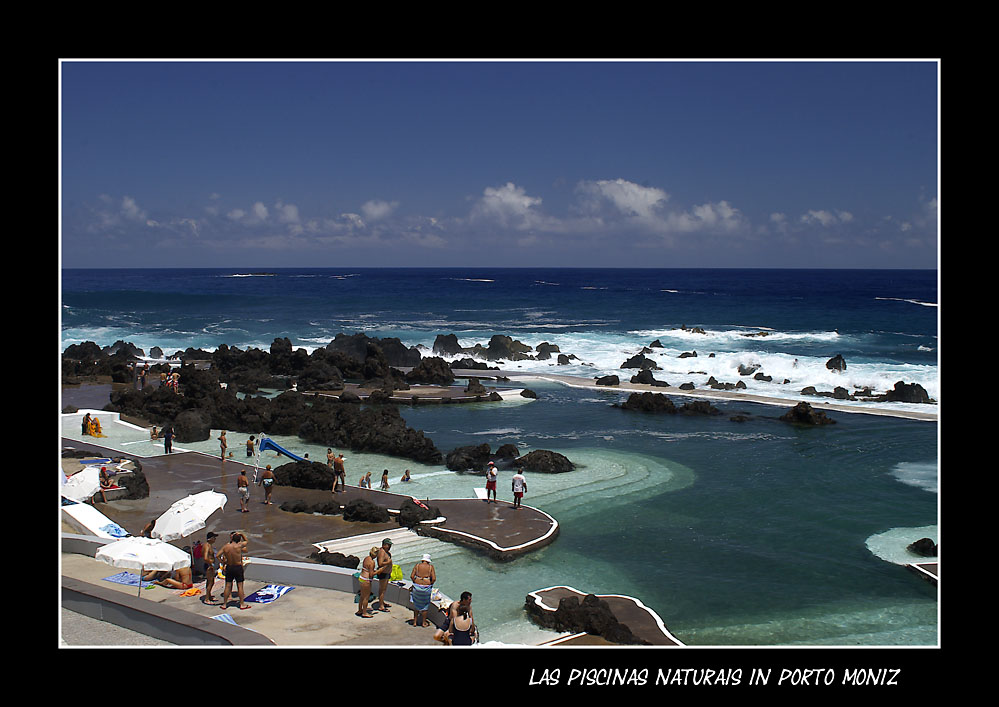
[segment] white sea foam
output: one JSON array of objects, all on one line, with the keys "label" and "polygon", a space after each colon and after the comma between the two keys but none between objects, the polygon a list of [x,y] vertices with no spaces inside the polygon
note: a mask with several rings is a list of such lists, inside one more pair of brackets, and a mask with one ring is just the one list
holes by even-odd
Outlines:
[{"label": "white sea foam", "polygon": [[899,462],[890,473],[902,483],[920,488],[932,493],[938,493],[938,462]]},{"label": "white sea foam", "polygon": [[893,301],[899,301],[929,307],[937,307],[938,303],[924,302],[918,300],[910,299],[899,298],[881,297],[875,297],[874,300]]},{"label": "white sea foam", "polygon": [[938,543],[938,529],[936,525],[911,528],[893,528],[885,532],[874,535],[867,539],[866,546],[871,553],[883,560],[896,564],[905,564],[919,562],[932,561],[932,558],[928,558],[918,555],[907,550],[908,545],[922,538],[930,538],[934,543]]}]

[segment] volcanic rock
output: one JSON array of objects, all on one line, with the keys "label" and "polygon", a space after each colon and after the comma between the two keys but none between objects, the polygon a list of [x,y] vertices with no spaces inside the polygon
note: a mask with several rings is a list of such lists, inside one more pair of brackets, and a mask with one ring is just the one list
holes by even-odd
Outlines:
[{"label": "volcanic rock", "polygon": [[834,371],[843,372],[848,368],[844,358],[839,354],[838,354],[826,362],[826,368]]},{"label": "volcanic rock", "polygon": [[298,488],[328,490],[332,488],[334,479],[333,470],[323,463],[310,461],[293,461],[273,469],[276,484],[282,486],[289,486]]},{"label": "volcanic rock", "polygon": [[591,594],[586,594],[581,603],[577,596],[564,597],[560,599],[558,609],[553,612],[538,606],[532,596],[526,596],[525,609],[532,620],[541,626],[560,632],[577,633],[583,632],[600,636],[610,642],[625,645],[650,645],[648,642],[635,636],[629,627],[619,622],[606,602]]},{"label": "volcanic rock", "polygon": [[922,538],[906,546],[908,550],[923,557],[936,557],[938,554],[938,545],[929,538]]},{"label": "volcanic rock", "polygon": [[878,397],[878,401],[884,401],[914,403],[928,403],[932,402],[925,389],[920,384],[907,384],[902,381],[897,381],[892,390],[883,395]]},{"label": "volcanic rock", "polygon": [[455,379],[451,367],[444,359],[436,356],[421,359],[418,365],[413,368],[405,377],[406,383],[417,384],[447,386],[451,385]]},{"label": "volcanic rock", "polygon": [[406,499],[400,506],[400,511],[397,517],[399,525],[410,528],[417,526],[424,521],[435,519],[442,516],[439,507],[433,506],[420,505],[411,499]]},{"label": "volcanic rock", "polygon": [[572,471],[575,467],[573,463],[563,455],[547,450],[534,450],[526,455],[515,459],[512,464],[528,471],[544,473],[561,473]]},{"label": "volcanic rock", "polygon": [[344,506],[342,515],[344,520],[353,522],[357,521],[373,523],[383,523],[391,521],[391,517],[387,509],[376,505],[367,500],[358,498],[350,501]]},{"label": "volcanic rock", "polygon": [[813,410],[811,406],[805,402],[800,402],[793,408],[779,418],[782,421],[796,424],[818,426],[831,424],[835,424],[835,420],[828,418],[824,412],[820,410]]},{"label": "volcanic rock", "polygon": [[484,444],[458,447],[447,454],[445,458],[445,464],[448,469],[455,471],[464,471],[468,470],[483,471],[490,460],[491,448],[489,444]]},{"label": "volcanic rock", "polygon": [[634,368],[659,370],[658,364],[654,361],[641,354],[637,354],[618,366],[623,369]]}]

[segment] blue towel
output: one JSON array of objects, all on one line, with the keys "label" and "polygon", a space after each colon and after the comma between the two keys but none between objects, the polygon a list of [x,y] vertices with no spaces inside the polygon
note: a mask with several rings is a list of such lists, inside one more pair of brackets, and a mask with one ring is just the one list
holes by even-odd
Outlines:
[{"label": "blue towel", "polygon": [[264,604],[272,602],[295,588],[291,586],[276,585],[272,584],[264,587],[254,592],[245,598],[245,602],[251,602]]},{"label": "blue towel", "polygon": [[128,536],[128,533],[116,523],[112,522],[100,528],[100,530],[107,533],[113,537],[119,538]]},{"label": "blue towel", "polygon": [[431,602],[433,591],[433,585],[425,586],[413,584],[411,588],[411,598],[415,611],[424,611],[428,609]]},{"label": "blue towel", "polygon": [[[121,573],[104,578],[104,581],[107,581],[129,586],[139,586],[139,576],[135,574],[125,571],[121,572]],[[141,588],[148,588],[154,586],[152,582],[144,582]]]},{"label": "blue towel", "polygon": [[224,613],[219,615],[210,617],[209,618],[216,620],[241,628],[260,633],[254,629],[243,626],[241,626],[235,622],[231,615]]}]

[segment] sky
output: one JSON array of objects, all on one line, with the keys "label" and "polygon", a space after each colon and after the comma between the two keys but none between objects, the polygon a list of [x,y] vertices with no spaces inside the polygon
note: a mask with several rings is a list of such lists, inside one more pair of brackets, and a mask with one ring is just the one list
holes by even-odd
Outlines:
[{"label": "sky", "polygon": [[936,268],[938,264],[939,62],[933,59],[888,61],[395,61],[61,61],[59,78],[60,258],[62,267],[217,267],[224,268],[442,266],[853,268]]}]

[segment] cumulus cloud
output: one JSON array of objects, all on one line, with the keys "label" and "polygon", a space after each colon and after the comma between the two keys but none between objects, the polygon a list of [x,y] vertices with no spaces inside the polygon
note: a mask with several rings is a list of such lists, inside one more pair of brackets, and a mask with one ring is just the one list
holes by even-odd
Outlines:
[{"label": "cumulus cloud", "polygon": [[298,206],[291,204],[285,204],[280,201],[278,201],[275,206],[277,210],[277,220],[281,223],[294,224],[298,224],[300,220]]},{"label": "cumulus cloud", "polygon": [[395,201],[390,202],[379,200],[369,200],[362,205],[361,210],[367,219],[372,222],[382,220],[390,216],[395,210],[398,207],[399,203]]},{"label": "cumulus cloud", "polygon": [[579,205],[583,212],[599,215],[608,206],[621,215],[652,223],[659,219],[662,207],[669,200],[669,194],[658,188],[644,186],[620,178],[613,180],[581,181],[576,190],[580,200]]},{"label": "cumulus cloud", "polygon": [[122,215],[129,220],[140,221],[145,221],[147,217],[145,211],[141,209],[133,198],[128,196],[123,197],[120,210]]},{"label": "cumulus cloud", "polygon": [[800,218],[801,223],[814,225],[816,224],[827,227],[842,223],[848,223],[853,220],[853,216],[850,212],[842,211],[810,210],[804,214]]},{"label": "cumulus cloud", "polygon": [[541,223],[542,217],[538,209],[542,202],[542,198],[529,196],[524,188],[509,182],[500,187],[486,187],[481,197],[472,208],[472,219],[494,221],[502,226],[522,230],[533,228]]}]

